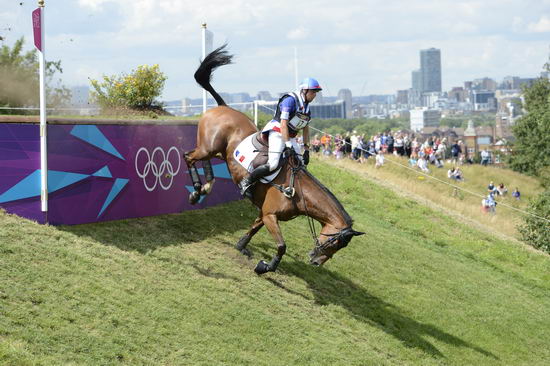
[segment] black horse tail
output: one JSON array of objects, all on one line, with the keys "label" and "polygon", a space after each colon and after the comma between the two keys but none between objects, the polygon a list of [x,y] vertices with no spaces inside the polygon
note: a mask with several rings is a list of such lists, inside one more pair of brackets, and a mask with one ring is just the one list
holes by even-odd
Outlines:
[{"label": "black horse tail", "polygon": [[194,74],[195,81],[211,94],[214,98],[219,106],[226,106],[225,102],[219,94],[213,88],[210,83],[213,71],[219,67],[224,65],[231,64],[233,56],[228,53],[225,49],[228,44],[224,44],[207,55]]}]

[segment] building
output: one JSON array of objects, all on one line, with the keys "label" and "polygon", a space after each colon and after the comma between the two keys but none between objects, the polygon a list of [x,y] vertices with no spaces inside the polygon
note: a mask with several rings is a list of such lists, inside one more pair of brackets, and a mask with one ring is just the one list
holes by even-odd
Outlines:
[{"label": "building", "polygon": [[494,91],[484,90],[472,90],[472,100],[474,107],[474,111],[496,111],[497,104]]},{"label": "building", "polygon": [[269,91],[258,91],[256,99],[259,100],[268,101],[272,101],[273,99]]},{"label": "building", "polygon": [[398,90],[397,93],[396,100],[396,104],[406,105],[409,104],[409,100],[408,96],[409,94],[409,90]]},{"label": "building", "polygon": [[352,93],[350,89],[340,89],[337,95],[338,99],[344,101],[345,103],[345,117],[343,118],[351,118],[352,114]]},{"label": "building", "polygon": [[431,48],[420,51],[420,56],[422,92],[442,92],[441,60],[441,54],[439,49]]},{"label": "building", "polygon": [[440,111],[436,110],[432,110],[425,108],[418,108],[416,109],[410,110],[410,129],[414,131],[419,131],[426,127],[435,127],[439,126],[441,115]]}]

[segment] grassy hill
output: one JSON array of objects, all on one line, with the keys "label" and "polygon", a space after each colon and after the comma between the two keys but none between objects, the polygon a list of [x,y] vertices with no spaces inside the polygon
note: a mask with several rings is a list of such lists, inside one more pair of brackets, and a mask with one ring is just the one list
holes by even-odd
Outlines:
[{"label": "grassy hill", "polygon": [[313,247],[304,217],[281,225],[289,248],[277,272],[257,277],[252,270],[259,259],[270,259],[276,248],[266,229],[262,229],[248,246],[255,254],[250,261],[232,248],[255,218],[257,210],[244,200],[200,211],[141,219],[68,227],[43,226],[0,212],[0,364],[17,365],[163,364],[168,365],[542,365],[550,364],[550,257],[527,249],[511,241],[506,241],[410,199],[403,198],[355,173],[316,159],[309,169],[335,193],[355,220],[354,229],[365,232],[320,269],[307,264],[307,252]]}]

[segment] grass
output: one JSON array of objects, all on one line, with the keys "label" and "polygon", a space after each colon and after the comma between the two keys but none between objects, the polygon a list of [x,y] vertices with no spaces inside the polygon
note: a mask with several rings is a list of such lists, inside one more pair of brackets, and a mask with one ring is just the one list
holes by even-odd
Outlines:
[{"label": "grass", "polygon": [[[374,159],[368,159],[365,164],[359,164],[348,159],[338,160],[331,158],[322,158],[328,163],[344,167],[360,174],[366,178],[390,185],[397,190],[426,200],[472,220],[486,227],[490,230],[518,239],[517,225],[522,223],[522,213],[510,208],[505,205],[525,211],[530,200],[534,198],[543,191],[538,181],[534,178],[506,169],[491,166],[471,165],[460,166],[466,181],[457,183],[447,178],[447,170],[453,165],[446,163],[444,168],[439,169],[431,164],[429,175],[460,187],[466,191],[453,192],[455,188],[424,176],[417,169],[413,171],[402,167],[401,165],[408,166],[408,160],[404,158],[388,155],[385,164],[382,168],[374,168]],[[492,180],[495,186],[503,182],[509,191],[507,197],[496,197],[498,202],[496,215],[489,215],[481,210],[481,197],[465,192],[469,191],[485,197],[487,193],[487,187]],[[518,187],[522,195],[519,201],[511,196],[512,191]]]},{"label": "grass", "polygon": [[249,245],[255,256],[249,261],[232,248],[258,214],[246,200],[202,210],[133,220],[67,227],[44,226],[0,212],[0,365],[95,365],[118,364],[203,365],[515,365],[547,365],[550,361],[550,258],[488,234],[364,179],[361,175],[315,160],[309,169],[337,195],[355,220],[354,228],[368,234],[356,238],[321,269],[307,265],[307,253],[312,245],[304,217],[281,225],[289,248],[277,272],[258,277],[252,271],[258,260],[270,258],[275,252],[274,242],[263,228]]}]

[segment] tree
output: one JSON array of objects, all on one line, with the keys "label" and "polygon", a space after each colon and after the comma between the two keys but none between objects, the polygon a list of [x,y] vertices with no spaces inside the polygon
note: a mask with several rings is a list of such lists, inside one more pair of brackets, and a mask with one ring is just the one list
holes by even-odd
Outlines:
[{"label": "tree", "polygon": [[523,224],[518,226],[519,231],[523,240],[536,248],[550,253],[550,223],[542,219],[550,220],[550,190],[546,190],[530,203],[529,212],[536,216],[529,215],[524,218]]},{"label": "tree", "polygon": [[[24,38],[22,37],[16,41],[12,48],[4,44],[0,50],[0,106],[9,107],[20,107],[37,106],[39,103],[39,64],[36,50],[34,50],[23,53]],[[60,79],[55,80],[56,73],[62,74],[61,61],[46,62],[45,78],[46,80],[46,98],[48,107],[57,107],[66,104],[70,99],[70,91],[62,85]]]},{"label": "tree", "polygon": [[154,99],[161,95],[166,78],[157,65],[150,66],[146,65],[142,65],[127,75],[125,74],[109,76],[103,76],[103,81],[90,79],[91,86],[93,87],[92,95],[104,110],[123,109],[149,110],[158,108],[161,104]]},{"label": "tree", "polygon": [[[525,107],[527,114],[520,118],[513,128],[513,131],[516,138],[513,153],[510,157],[510,167],[514,170],[541,178],[545,177],[549,173],[550,161],[550,81],[545,78],[539,78],[533,85],[524,89]],[[550,71],[548,65],[545,67]]]}]

